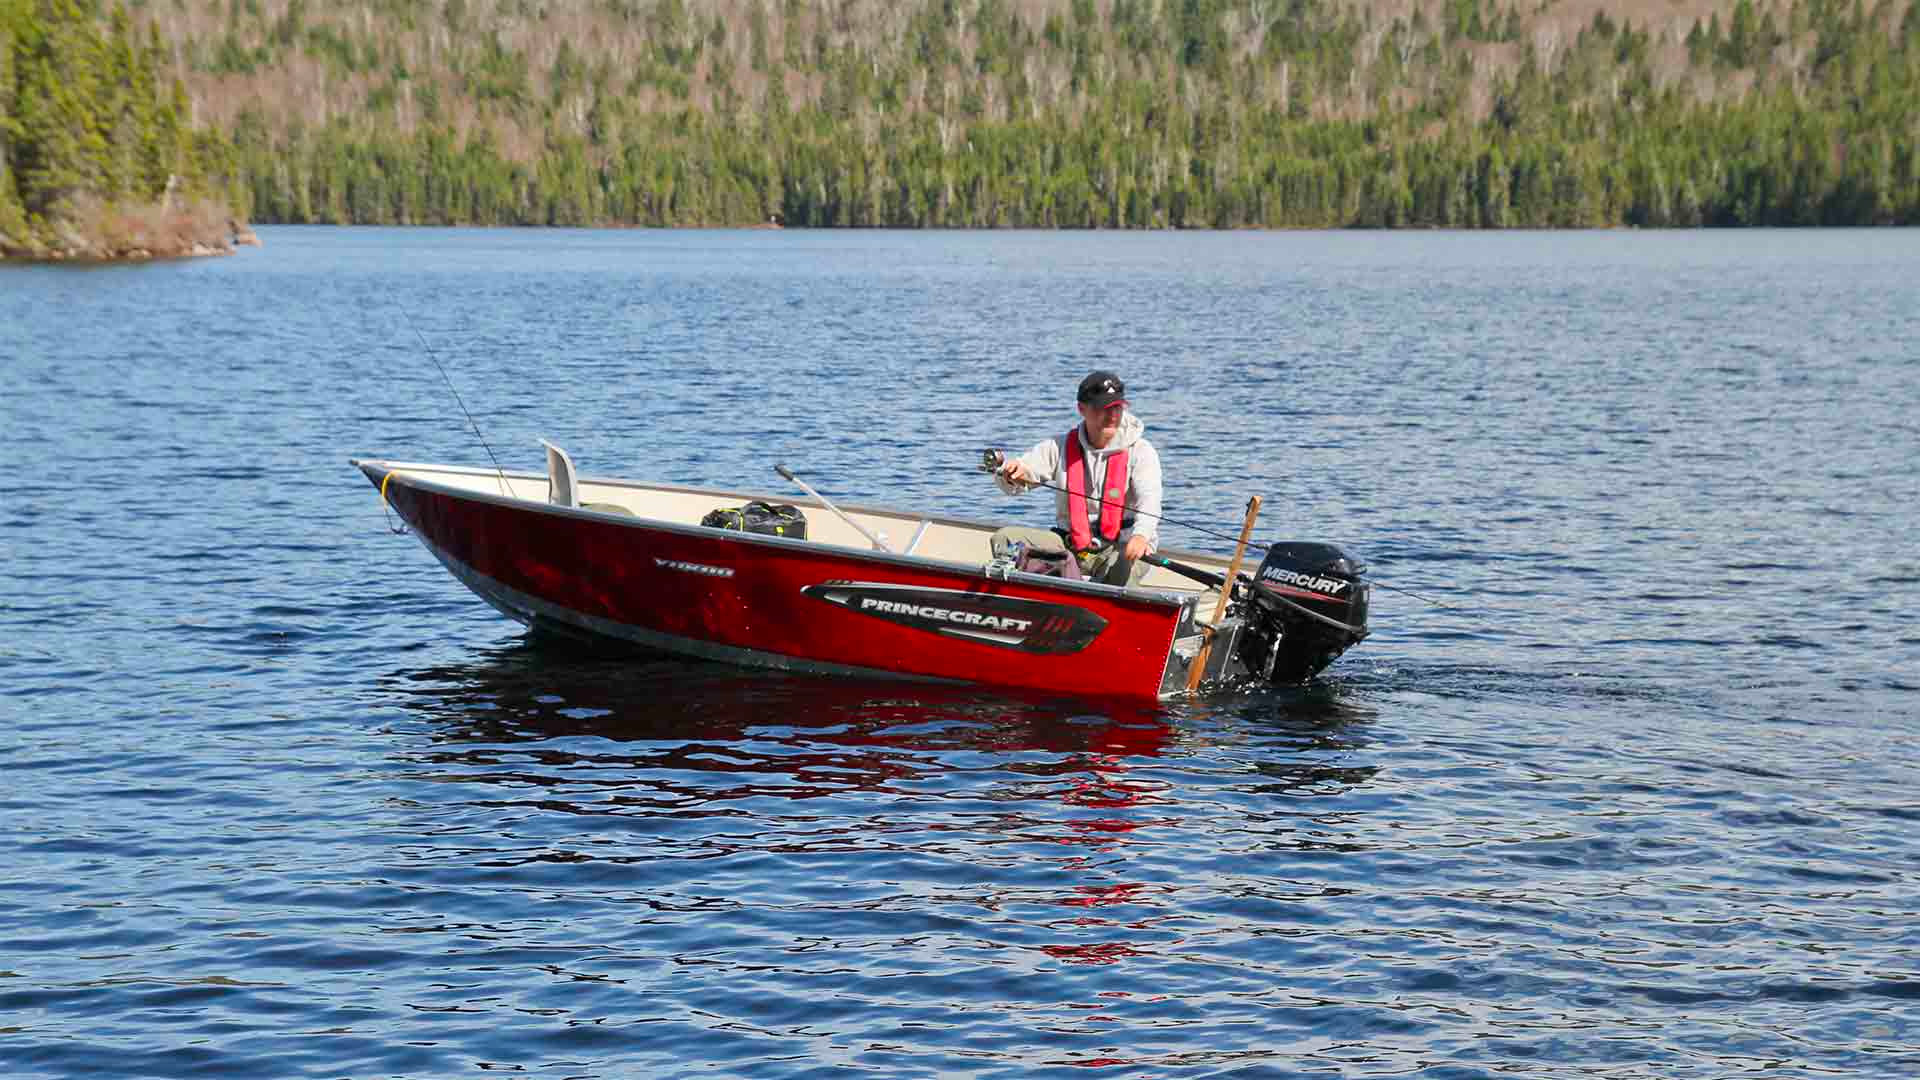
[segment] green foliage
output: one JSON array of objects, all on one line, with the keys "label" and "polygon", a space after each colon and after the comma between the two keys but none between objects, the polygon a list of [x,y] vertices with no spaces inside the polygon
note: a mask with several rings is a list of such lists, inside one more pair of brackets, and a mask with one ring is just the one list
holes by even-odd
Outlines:
[{"label": "green foliage", "polygon": [[497,32],[488,34],[475,55],[460,69],[465,77],[465,91],[470,97],[483,101],[499,101],[509,106],[523,105],[531,98],[531,81],[525,57],[502,42]]},{"label": "green foliage", "polygon": [[[1519,18],[1516,10],[1510,8],[1504,15],[1491,4],[1483,5],[1482,0],[1447,0],[1442,9],[1443,26],[1447,37],[1486,42],[1517,39],[1519,35]],[[1595,18],[1603,18],[1604,14],[1597,14]]]},{"label": "green foliage", "polygon": [[[226,22],[181,49],[214,75],[260,85],[297,57],[320,59],[330,71],[325,125],[302,124],[311,102],[263,99],[236,124],[231,160],[258,220],[398,223],[748,225],[775,217],[794,225],[941,227],[1553,227],[1920,223],[1913,102],[1920,99],[1920,0],[1866,11],[1852,0],[1724,0],[1685,37],[1689,70],[1673,73],[1662,24],[1636,26],[1610,9],[1576,21],[1550,4],[1457,0],[1396,15],[1349,0],[739,0],[614,0],[544,7],[511,0],[366,0],[350,14],[305,0],[220,0]],[[72,161],[96,162],[83,184],[151,183],[152,166],[50,142],[34,166],[53,179]],[[46,125],[57,104],[43,89],[34,113],[10,108],[11,123]],[[123,129],[165,128],[136,108],[119,108]],[[132,72],[161,65],[156,49],[119,62]],[[44,73],[16,65],[11,84],[44,86]]]},{"label": "green foliage", "polygon": [[188,105],[178,83],[160,80],[166,54],[156,35],[137,32],[125,7],[116,4],[103,23],[96,5],[70,0],[0,0],[0,247],[32,247],[35,235],[59,228],[80,201],[151,203],[173,193],[199,196],[219,181],[224,143],[217,138],[197,144],[187,128]]}]

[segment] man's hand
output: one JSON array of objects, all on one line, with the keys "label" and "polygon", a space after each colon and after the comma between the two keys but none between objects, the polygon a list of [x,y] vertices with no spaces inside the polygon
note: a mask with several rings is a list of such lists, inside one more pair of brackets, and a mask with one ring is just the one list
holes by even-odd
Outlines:
[{"label": "man's hand", "polygon": [[1030,473],[1024,465],[1016,458],[1007,458],[999,469],[1000,475],[1012,483],[1030,485],[1034,482]]},{"label": "man's hand", "polygon": [[1129,537],[1123,553],[1125,559],[1130,561],[1137,560],[1149,552],[1151,545],[1146,537],[1136,534]]}]

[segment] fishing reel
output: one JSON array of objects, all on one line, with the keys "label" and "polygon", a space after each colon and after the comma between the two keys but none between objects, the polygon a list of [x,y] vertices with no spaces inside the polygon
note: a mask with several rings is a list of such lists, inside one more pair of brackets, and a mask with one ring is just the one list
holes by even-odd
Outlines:
[{"label": "fishing reel", "polygon": [[980,471],[988,473],[995,473],[1003,466],[1005,459],[1004,452],[998,449],[989,448],[982,451],[981,458]]}]

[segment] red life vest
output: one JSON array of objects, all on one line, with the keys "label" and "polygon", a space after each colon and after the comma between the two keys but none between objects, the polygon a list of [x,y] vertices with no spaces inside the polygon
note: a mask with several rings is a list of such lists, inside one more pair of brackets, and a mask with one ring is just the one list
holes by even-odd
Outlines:
[{"label": "red life vest", "polygon": [[[1088,481],[1085,457],[1077,426],[1067,434],[1064,444],[1065,476],[1068,497],[1069,541],[1074,551],[1083,552],[1093,547],[1093,535],[1090,523],[1087,494]],[[1120,533],[1128,482],[1129,451],[1123,449],[1108,456],[1106,470],[1099,525],[1100,536],[1108,543],[1116,541]]]}]

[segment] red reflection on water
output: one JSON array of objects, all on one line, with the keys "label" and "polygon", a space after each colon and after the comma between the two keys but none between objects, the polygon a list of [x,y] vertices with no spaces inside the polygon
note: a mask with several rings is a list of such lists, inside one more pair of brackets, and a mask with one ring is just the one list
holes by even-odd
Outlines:
[{"label": "red reflection on water", "polygon": [[1041,946],[1041,950],[1049,955],[1068,963],[1105,965],[1112,964],[1129,957],[1145,955],[1144,951],[1122,942],[1098,942],[1075,945],[1053,945]]},{"label": "red reflection on water", "polygon": [[683,746],[695,771],[755,771],[819,763],[820,758],[786,756],[768,762],[741,743],[803,743],[816,750],[839,746],[844,752],[826,759],[830,764],[886,770],[869,752],[920,751],[1057,752],[1080,755],[1116,767],[1127,758],[1159,756],[1173,741],[1174,731],[1158,708],[1129,702],[1088,702],[945,685],[771,675],[668,660],[628,661],[553,655],[527,645],[498,653],[490,662],[406,673],[403,698],[438,719],[454,721],[446,741],[503,743],[580,735]]},{"label": "red reflection on water", "polygon": [[1076,896],[1063,899],[1062,903],[1067,906],[1092,907],[1135,902],[1140,893],[1149,887],[1143,883],[1119,883],[1105,886],[1089,885],[1076,887]]}]

